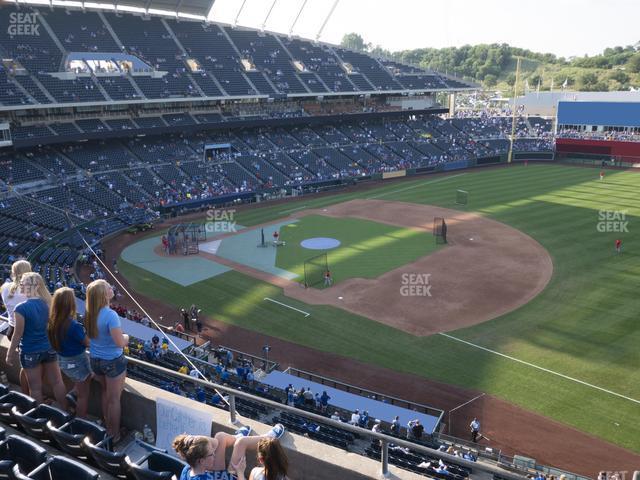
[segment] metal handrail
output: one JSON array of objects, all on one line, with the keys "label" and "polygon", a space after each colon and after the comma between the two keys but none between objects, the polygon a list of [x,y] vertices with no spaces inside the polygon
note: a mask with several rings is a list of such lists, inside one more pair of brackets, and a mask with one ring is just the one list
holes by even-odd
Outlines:
[{"label": "metal handrail", "polygon": [[447,462],[468,468],[472,471],[480,471],[499,476],[506,480],[526,480],[526,476],[513,473],[494,465],[466,460],[422,445],[413,443],[409,441],[330,419],[324,416],[306,411],[257,396],[226,386],[186,375],[127,355],[127,360],[132,364],[156,370],[171,376],[206,387],[213,388],[229,395],[229,416],[232,424],[237,423],[236,397],[259,403],[272,408],[299,416],[365,437],[371,440],[375,439],[381,441],[381,467],[383,476],[388,474],[388,448],[390,443],[441,459]]},{"label": "metal handrail", "polygon": [[356,392],[361,395],[363,394],[368,397],[372,395],[390,400],[390,404],[399,406],[403,404],[416,411],[420,411],[420,409],[426,413],[438,417],[437,426],[443,417],[444,410],[418,403],[405,400],[389,395],[384,394],[335,380],[330,379],[326,377],[292,367],[288,367],[285,373],[293,372],[292,375],[303,378],[300,374],[309,377],[307,380],[325,385],[325,380],[327,386],[339,389],[343,387],[347,393]]}]

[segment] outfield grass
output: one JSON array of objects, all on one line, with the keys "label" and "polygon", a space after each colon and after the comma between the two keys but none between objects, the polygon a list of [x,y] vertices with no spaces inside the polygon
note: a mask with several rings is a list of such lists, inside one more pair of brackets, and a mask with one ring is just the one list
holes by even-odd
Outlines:
[{"label": "outfield grass", "polygon": [[[477,326],[452,333],[459,338],[627,396],[635,402],[530,367],[438,335],[422,339],[332,307],[310,306],[286,297],[286,302],[313,314],[307,322],[296,313],[262,301],[265,296],[285,300],[277,288],[232,271],[185,289],[121,261],[120,270],[130,279],[135,289],[178,306],[199,302],[206,313],[224,321],[318,349],[453,384],[482,390],[640,453],[640,322],[640,281],[640,175],[628,172],[608,172],[605,183],[597,181],[597,170],[553,165],[533,165],[461,173],[448,177],[429,177],[385,186],[375,190],[342,194],[288,205],[278,205],[241,212],[236,220],[245,226],[284,217],[283,210],[305,205],[311,209],[355,198],[379,198],[455,208],[455,190],[460,188],[470,192],[468,209],[518,228],[538,240],[550,253],[554,262],[554,276],[545,290],[530,303],[509,314]],[[597,230],[600,210],[625,210],[629,233],[602,233]],[[624,252],[617,256],[614,251],[615,238],[622,238]]]},{"label": "outfield grass", "polygon": [[[328,256],[328,264],[335,284],[349,278],[375,278],[391,270],[414,261],[434,251],[438,248],[431,233],[387,225],[371,221],[353,218],[337,218],[320,215],[309,215],[292,224],[283,227],[280,231],[282,240],[286,242],[286,246],[277,250],[276,266],[283,269],[297,274],[300,278],[304,278],[304,261],[325,252]],[[310,250],[299,245],[303,240],[315,237],[328,237],[338,239],[341,243],[338,248],[326,250]],[[321,289],[322,284],[316,286]]]}]

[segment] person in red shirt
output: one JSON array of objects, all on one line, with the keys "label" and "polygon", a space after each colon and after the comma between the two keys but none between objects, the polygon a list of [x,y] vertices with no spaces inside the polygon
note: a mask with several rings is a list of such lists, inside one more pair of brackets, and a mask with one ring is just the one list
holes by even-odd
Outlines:
[{"label": "person in red shirt", "polygon": [[273,239],[274,243],[277,243],[279,238],[279,234],[278,231],[274,231],[273,235]]},{"label": "person in red shirt", "polygon": [[622,241],[619,239],[618,238],[615,242],[615,245],[616,251],[618,254],[621,253],[621,247]]},{"label": "person in red shirt", "polygon": [[604,176],[605,174],[604,170],[601,170],[599,175],[600,177],[600,181],[603,181],[604,180]]}]

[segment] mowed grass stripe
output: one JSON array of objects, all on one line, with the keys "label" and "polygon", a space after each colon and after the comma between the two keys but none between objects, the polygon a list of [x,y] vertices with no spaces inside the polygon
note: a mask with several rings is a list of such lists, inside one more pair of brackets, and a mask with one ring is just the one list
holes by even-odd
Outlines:
[{"label": "mowed grass stripe", "polygon": [[[640,175],[624,172],[607,172],[606,185],[615,191],[608,191],[596,181],[598,170],[548,165],[472,171],[450,182],[427,184],[429,178],[362,192],[361,198],[390,189],[425,182],[424,187],[389,195],[383,199],[453,207],[456,187],[470,191],[470,203],[466,208],[514,226],[535,238],[550,252],[554,261],[554,275],[547,290],[519,310],[480,325],[455,332],[457,337],[634,398],[640,398],[640,335],[638,281],[640,270],[640,242],[633,226],[640,227]],[[234,272],[197,284],[195,289],[183,289],[163,279],[145,280],[147,272],[123,264],[135,287],[180,307],[208,297],[206,312],[224,321],[318,349],[404,372],[485,391],[640,453],[640,410],[637,405],[503,359],[441,337],[418,338],[334,308],[312,306],[283,297],[280,290]],[[612,249],[617,234],[597,232],[598,209],[613,209],[627,207],[630,233],[623,236],[625,251],[617,257]],[[299,314],[258,300],[266,290],[270,297],[312,313],[313,322],[301,322]],[[256,223],[277,219],[282,205],[247,212]],[[359,197],[353,193],[304,202],[310,208]]]},{"label": "mowed grass stripe", "polygon": [[[438,248],[431,233],[393,226],[356,218],[337,218],[318,215],[310,215],[302,218],[296,223],[284,227],[280,230],[281,238],[288,245],[277,250],[276,267],[298,274],[300,279],[304,279],[304,261],[327,252],[329,267],[335,284],[350,278],[375,278],[391,270],[414,261],[434,251]],[[334,238],[341,242],[339,247],[327,250],[311,250],[301,246],[301,241],[316,237],[327,237]],[[320,275],[324,273],[318,270],[315,274]]]}]

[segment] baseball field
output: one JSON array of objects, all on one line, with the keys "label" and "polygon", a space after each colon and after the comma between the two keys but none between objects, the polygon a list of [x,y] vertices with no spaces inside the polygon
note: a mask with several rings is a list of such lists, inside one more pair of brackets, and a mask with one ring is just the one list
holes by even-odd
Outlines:
[{"label": "baseball field", "polygon": [[[640,235],[640,174],[629,172],[607,172],[605,182],[598,181],[598,170],[555,165],[522,165],[506,168],[470,171],[393,183],[371,189],[242,210],[235,216],[238,224],[249,227],[285,220],[295,211],[297,221],[279,229],[286,246],[277,248],[276,266],[299,275],[305,258],[314,254],[297,248],[302,239],[327,235],[342,242],[338,250],[328,251],[329,265],[337,285],[321,292],[330,292],[361,278],[371,282],[423,257],[442,258],[457,245],[436,245],[429,231],[432,216],[414,229],[384,221],[331,217],[332,209],[347,202],[382,201],[411,208],[424,207],[463,210],[456,222],[448,224],[452,236],[463,228],[466,220],[481,219],[498,222],[529,237],[547,253],[553,267],[539,291],[516,309],[465,328],[418,331],[361,313],[355,306],[340,308],[340,302],[332,302],[304,301],[304,288],[294,296],[285,294],[286,288],[237,268],[185,287],[121,259],[119,270],[136,292],[178,308],[195,302],[213,319],[324,352],[340,355],[360,362],[487,393],[640,454]],[[483,270],[474,272],[473,282],[447,283],[447,302],[465,301],[487,283],[496,297],[512,297],[514,280],[502,275],[503,267],[497,258],[493,269],[491,255],[483,255]],[[482,239],[513,255],[526,256],[530,249],[513,250],[488,234]],[[448,276],[468,278],[465,265],[451,261]],[[469,204],[463,208],[454,204],[456,189],[469,191]],[[432,275],[432,300],[438,302],[438,271],[417,271]],[[532,262],[518,272],[524,279],[537,273]],[[622,239],[622,252],[616,253],[614,240]],[[424,310],[424,323],[429,323],[428,309]],[[266,297],[296,309],[284,308]]]}]

